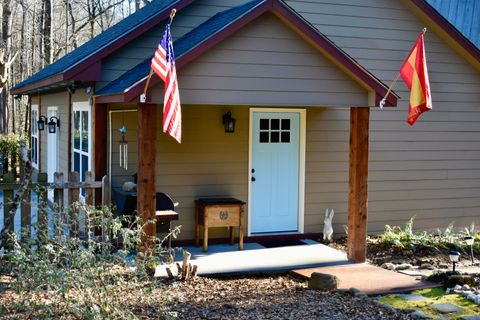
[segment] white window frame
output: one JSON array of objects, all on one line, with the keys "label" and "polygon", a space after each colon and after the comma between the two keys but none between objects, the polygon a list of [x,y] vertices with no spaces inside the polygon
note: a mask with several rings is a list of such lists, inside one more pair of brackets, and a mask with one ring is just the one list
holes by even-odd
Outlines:
[{"label": "white window frame", "polygon": [[[82,171],[90,171],[92,166],[91,161],[92,163],[92,112],[91,107],[88,101],[80,102],[73,102],[72,107],[71,140],[71,156],[72,154],[71,170],[74,171],[75,157],[75,153],[78,153],[80,156],[79,169],[80,181],[82,181]],[[80,145],[80,149],[75,148],[74,137],[75,116],[75,112],[80,112],[81,115],[83,110],[88,112],[88,151],[84,151],[81,149],[82,145],[82,132],[80,132]],[[87,156],[88,160],[88,168],[82,168],[82,155]],[[82,117],[80,120],[80,131],[82,130]],[[82,197],[82,193],[80,196]]]},{"label": "white window frame", "polygon": [[[38,170],[40,154],[39,155],[40,145],[39,146],[40,141],[39,137],[40,135],[38,129],[38,124],[37,122],[39,118],[39,108],[38,104],[32,104],[31,107],[31,137],[30,141],[31,153],[31,159],[32,167]],[[34,139],[36,139],[36,145],[32,144]],[[33,158],[34,154],[36,154],[36,159]]]}]

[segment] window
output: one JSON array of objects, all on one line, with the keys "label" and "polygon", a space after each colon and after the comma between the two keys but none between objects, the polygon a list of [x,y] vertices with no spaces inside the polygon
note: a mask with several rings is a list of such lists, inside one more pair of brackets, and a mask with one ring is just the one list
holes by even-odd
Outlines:
[{"label": "window", "polygon": [[[90,136],[91,128],[91,116],[90,105],[86,102],[73,103],[72,144],[72,170],[80,173],[80,181],[85,181],[85,172],[90,170],[91,150],[91,140]],[[85,196],[85,190],[83,188],[80,195]]]},{"label": "window", "polygon": [[39,116],[38,105],[31,105],[31,139],[30,143],[31,157],[32,166],[37,169],[38,169],[39,151],[39,140],[38,125],[37,120],[38,122]]},{"label": "window", "polygon": [[260,128],[259,143],[290,143],[290,119],[260,119]]}]

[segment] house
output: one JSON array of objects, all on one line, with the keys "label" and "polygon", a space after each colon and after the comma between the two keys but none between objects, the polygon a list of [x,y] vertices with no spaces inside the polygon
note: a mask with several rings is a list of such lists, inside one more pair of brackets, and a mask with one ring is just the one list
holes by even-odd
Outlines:
[{"label": "house", "polygon": [[[154,211],[154,192],[167,192],[179,203],[181,239],[194,239],[194,199],[206,196],[232,196],[246,201],[247,235],[322,232],[324,208],[335,208],[334,231],[341,234],[348,224],[351,260],[362,261],[365,257],[365,233],[382,231],[385,224],[401,224],[416,214],[416,227],[422,229],[444,227],[454,220],[458,227],[480,221],[480,134],[480,50],[430,5],[435,0],[309,0],[156,0],[13,88],[12,94],[26,94],[31,97],[32,123],[41,115],[58,117],[61,124],[56,135],[32,128],[33,163],[41,171],[93,170],[97,175],[110,174],[115,189],[138,173],[138,210],[147,217]],[[183,140],[181,145],[161,132],[161,110],[163,103],[163,84],[155,76],[150,83],[146,103],[140,103],[151,57],[157,46],[172,8],[178,10],[172,26],[182,106]],[[400,80],[387,99],[387,108],[377,108],[424,25],[427,29],[426,44],[434,110],[424,114],[412,128],[406,124],[409,91]],[[128,166],[119,152],[120,128],[125,126],[128,149]],[[234,133],[225,132],[221,119],[229,112],[236,121]],[[224,237],[223,229],[212,236]]]}]

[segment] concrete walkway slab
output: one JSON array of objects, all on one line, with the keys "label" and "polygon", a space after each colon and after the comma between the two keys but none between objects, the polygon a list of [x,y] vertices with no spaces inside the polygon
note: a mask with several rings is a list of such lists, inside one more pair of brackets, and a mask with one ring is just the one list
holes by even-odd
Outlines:
[{"label": "concrete walkway slab", "polygon": [[370,295],[405,292],[425,288],[439,287],[440,285],[430,282],[418,280],[413,277],[367,264],[349,264],[351,265],[331,266],[321,267],[315,268],[294,270],[293,273],[306,278],[309,278],[313,272],[317,272],[335,275],[339,280],[339,289],[343,289],[356,288],[366,294]]},{"label": "concrete walkway slab", "polygon": [[[276,271],[285,271],[296,269],[329,265],[350,264],[345,254],[337,250],[321,244],[314,244],[272,248],[260,248],[258,244],[252,244],[246,243],[244,251],[237,251],[236,246],[222,245],[211,245],[207,253],[201,252],[201,248],[193,247],[185,247],[184,249],[192,253],[192,259],[191,263],[197,265],[199,275],[214,275],[237,274]],[[161,276],[166,275],[165,266],[158,266],[156,272],[156,276]],[[174,260],[182,260],[180,256]],[[235,251],[226,251],[227,249],[231,250],[235,248]]]}]

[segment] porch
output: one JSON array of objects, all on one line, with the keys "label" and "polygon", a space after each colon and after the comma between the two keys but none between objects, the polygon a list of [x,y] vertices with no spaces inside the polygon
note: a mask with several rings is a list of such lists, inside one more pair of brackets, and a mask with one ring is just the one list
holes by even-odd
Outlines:
[{"label": "porch", "polygon": [[[183,141],[181,145],[160,132],[159,105],[141,104],[134,106],[111,104],[107,106],[95,106],[96,112],[104,112],[104,118],[109,119],[105,136],[110,138],[104,143],[100,143],[94,153],[110,160],[105,168],[110,174],[113,188],[120,188],[123,181],[132,180],[132,174],[138,174],[137,207],[146,217],[155,212],[155,192],[165,192],[180,204],[175,210],[180,213],[180,220],[173,225],[182,225],[180,240],[192,240],[195,233],[194,200],[204,197],[233,197],[247,202],[244,213],[247,236],[258,235],[252,229],[251,218],[252,168],[251,161],[252,117],[251,108],[243,106],[208,106],[184,105],[182,109],[184,126]],[[335,233],[343,233],[345,225],[349,224],[351,239],[360,246],[357,261],[362,261],[366,245],[360,240],[366,236],[366,175],[368,158],[368,107],[323,107],[301,108],[261,108],[263,112],[303,112],[305,116],[299,129],[299,134],[304,136],[304,154],[298,158],[302,162],[304,179],[299,181],[297,191],[299,201],[295,230],[266,233],[270,236],[289,234],[321,233],[323,227],[323,213],[326,207],[334,208],[336,213],[333,226]],[[128,170],[119,166],[118,127],[127,126],[128,154]],[[235,133],[225,133],[221,116],[229,111],[236,120]],[[210,238],[225,238],[229,235],[224,228],[210,230]],[[352,209],[356,213],[352,218],[348,217]],[[361,220],[354,218],[360,213]],[[349,189],[351,198],[346,197]]]}]

